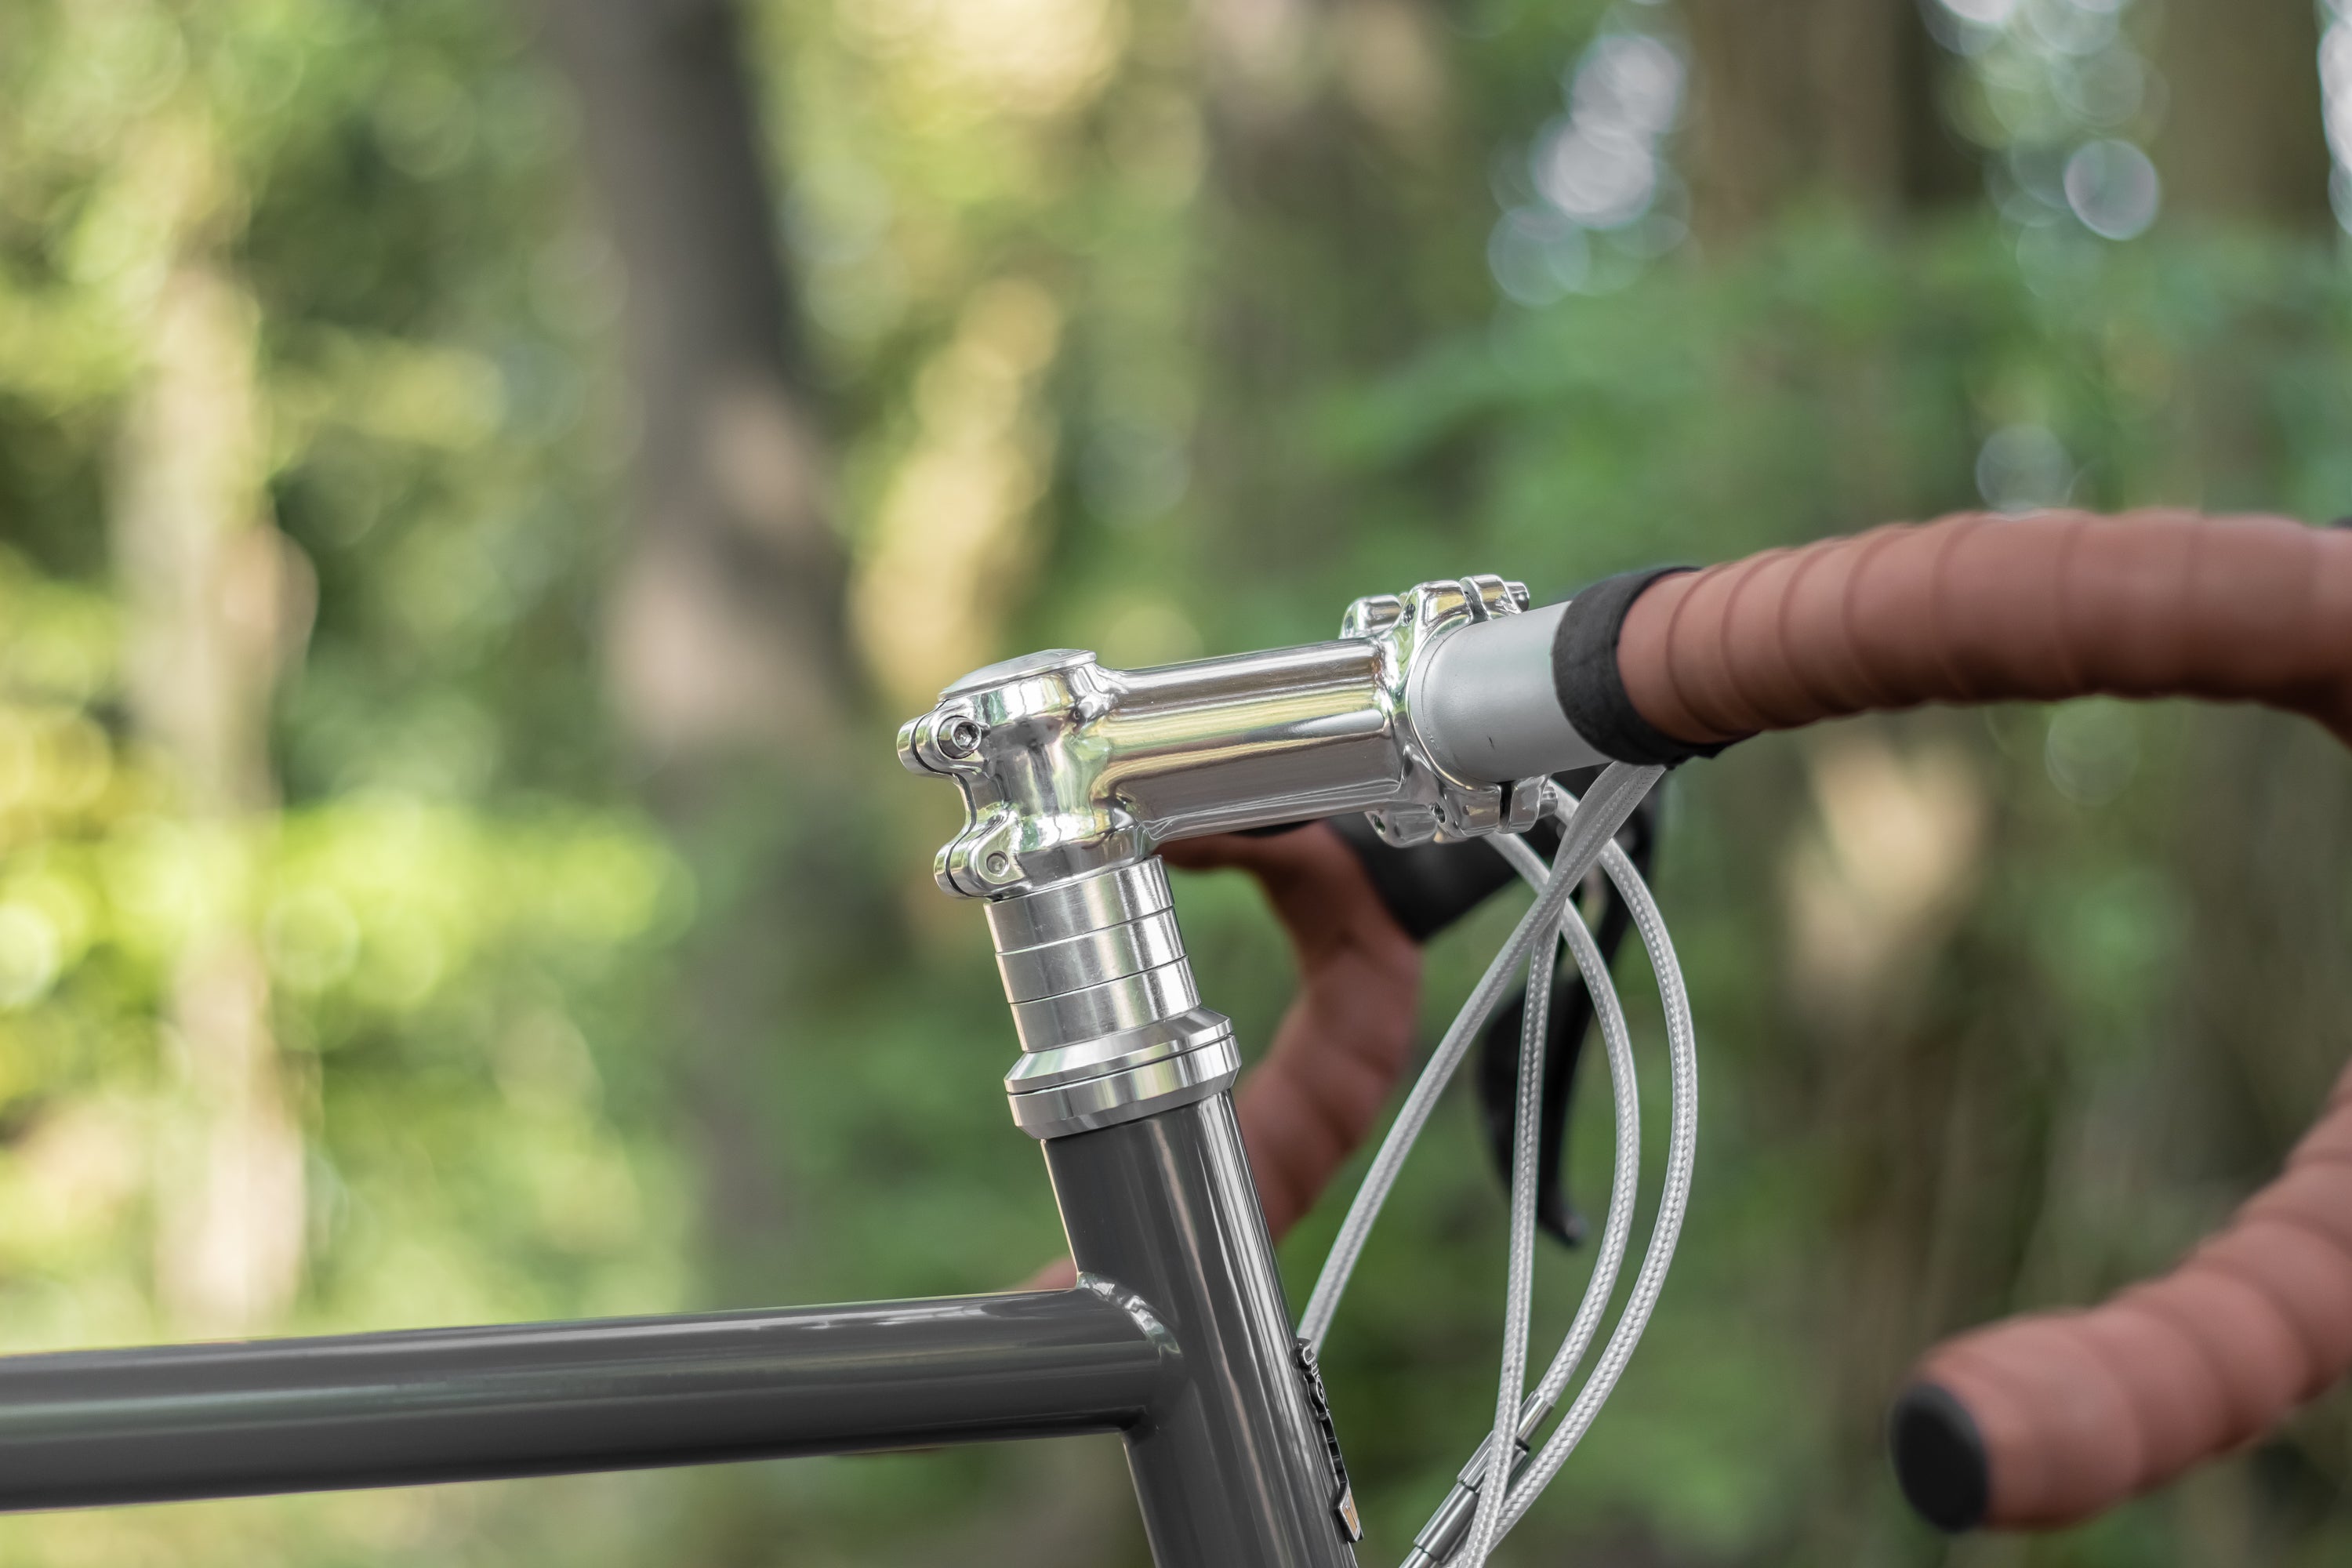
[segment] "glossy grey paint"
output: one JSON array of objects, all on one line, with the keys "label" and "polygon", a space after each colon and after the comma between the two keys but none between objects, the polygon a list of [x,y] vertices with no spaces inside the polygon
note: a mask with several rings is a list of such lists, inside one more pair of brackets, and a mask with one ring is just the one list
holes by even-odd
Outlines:
[{"label": "glossy grey paint", "polygon": [[1092,1289],[758,1312],[460,1329],[0,1358],[0,1508],[55,1508],[659,1466],[1125,1429],[1177,1390],[1182,1373],[1174,1342],[1127,1293],[1094,1280]]},{"label": "glossy grey paint", "polygon": [[1228,1093],[1117,1126],[1048,1141],[1044,1146],[1075,1258],[1087,1272],[1119,1279],[1142,1295],[1181,1347],[1184,1372],[1181,1391],[1127,1436],[1130,1467],[1158,1568],[1353,1568],[1356,1560],[1334,1514],[1339,1485],[1296,1363],[1291,1323]]}]

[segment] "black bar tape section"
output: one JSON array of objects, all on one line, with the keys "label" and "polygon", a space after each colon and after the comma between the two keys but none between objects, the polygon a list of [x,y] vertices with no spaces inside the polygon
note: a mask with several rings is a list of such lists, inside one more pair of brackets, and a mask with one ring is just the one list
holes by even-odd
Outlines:
[{"label": "black bar tape section", "polygon": [[1989,1460],[1980,1434],[1972,1416],[1955,1396],[1938,1384],[1913,1384],[1896,1400],[1889,1420],[1889,1441],[1897,1479],[1906,1500],[1925,1521],[1948,1534],[1973,1530],[1982,1521],[1990,1500]]},{"label": "black bar tape section", "polygon": [[1605,755],[1628,764],[1673,766],[1690,759],[1715,756],[1731,742],[1695,746],[1656,730],[1634,708],[1623,685],[1617,660],[1617,645],[1626,616],[1642,593],[1659,579],[1696,568],[1667,566],[1626,573],[1594,584],[1573,596],[1560,620],[1553,646],[1552,661],[1556,695],[1564,717],[1587,742]]}]

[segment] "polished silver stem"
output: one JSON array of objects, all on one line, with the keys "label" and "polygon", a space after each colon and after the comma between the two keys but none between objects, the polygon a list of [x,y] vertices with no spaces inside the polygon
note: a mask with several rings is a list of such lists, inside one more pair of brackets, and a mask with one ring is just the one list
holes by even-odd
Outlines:
[{"label": "polished silver stem", "polygon": [[[1360,600],[1347,613],[1336,641],[1139,670],[1109,669],[1084,650],[1053,649],[984,668],[949,687],[937,706],[901,729],[900,759],[912,772],[950,778],[965,795],[966,825],[939,853],[935,876],[948,892],[987,899],[1034,891],[1147,858],[1160,844],[1189,837],[1368,810],[1391,843],[1526,830],[1538,811],[1543,776],[1465,773],[1437,762],[1413,715],[1416,700],[1444,701],[1415,678],[1438,647],[1461,632],[1522,616],[1527,590],[1495,577],[1468,577]],[[1549,767],[1569,767],[1590,758],[1559,718],[1555,700],[1549,729],[1566,736]]]}]

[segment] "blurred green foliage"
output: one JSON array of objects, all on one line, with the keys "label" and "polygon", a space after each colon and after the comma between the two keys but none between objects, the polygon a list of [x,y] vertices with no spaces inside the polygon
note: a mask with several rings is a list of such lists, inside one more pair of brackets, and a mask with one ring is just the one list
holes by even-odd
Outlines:
[{"label": "blurred green foliage", "polygon": [[[595,641],[632,428],[614,343],[622,279],[577,184],[575,113],[514,16],[445,1],[233,0],[203,7],[0,0],[0,1339],[11,1349],[156,1337],[155,1131],[189,1095],[166,998],[207,932],[252,933],[307,1151],[306,1275],[288,1328],[339,1329],[710,1306],[694,1244],[698,1131],[677,1118],[667,1000],[698,893],[645,816],[601,689]],[[904,645],[871,607],[858,624],[880,686],[1050,642],[1134,662],[1325,637],[1350,597],[1465,570],[1506,570],[1551,596],[1630,563],[1719,556],[2016,492],[2025,500],[2256,505],[2318,519],[2352,505],[2352,276],[2323,247],[2229,234],[2020,246],[1990,215],[1895,234],[1811,210],[1731,257],[1674,256],[1536,311],[1496,303],[1483,269],[1486,152],[1533,129],[1596,14],[1489,5],[1430,47],[1451,80],[1453,131],[1387,163],[1342,146],[1333,180],[1379,190],[1397,231],[1299,241],[1211,182],[1214,129],[1181,9],[1057,0],[874,3],[760,9],[754,63],[773,100],[784,226],[834,401],[849,539],[869,607],[927,571],[965,641]],[[1503,1562],[2116,1563],[2336,1561],[2352,1540],[2352,1414],[2325,1401],[2282,1442],[2096,1527],[2036,1544],[1940,1544],[1902,1513],[1876,1452],[1875,1413],[1911,1354],[1938,1333],[2013,1307],[2084,1299],[2165,1262],[2267,1168],[2346,1053],[2352,803],[2342,757],[2284,721],[2102,707],[1924,716],[1741,750],[1675,778],[1663,882],[1702,1026],[1706,1137],[1683,1258],[1622,1392]],[[851,942],[773,1033],[794,1291],[809,1300],[989,1289],[1023,1276],[1059,1243],[1036,1153],[1005,1124],[996,1080],[1012,1048],[979,922],[928,882],[952,805],[892,765],[893,695],[866,714],[863,800],[819,803],[829,858],[896,915]],[[1141,1562],[1115,1447],[1096,1443],[6,1521],[0,1563]],[[251,302],[271,516],[316,574],[308,647],[278,688],[270,745],[283,809],[208,821],[131,719],[107,510],[169,239],[156,182],[217,182],[208,239]],[[1328,1363],[1378,1563],[1394,1560],[1477,1436],[1492,1378],[1503,1213],[1465,1105],[1433,1130],[1360,1276]],[[1213,877],[1180,894],[1197,969],[1247,1041],[1265,1038],[1288,986],[1281,940],[1245,885]],[[1426,1012],[1438,1027],[1502,930],[1498,909],[1440,943]],[[1538,1332],[1563,1328],[1582,1260],[1546,1256]],[[1337,1217],[1328,1204],[1284,1250],[1299,1300]],[[1287,315],[1283,351],[1235,370],[1255,311]],[[1588,1103],[1575,1163],[1588,1203],[1606,1186]],[[953,539],[925,505],[971,493],[976,522]]]},{"label": "blurred green foliage", "polygon": [[[692,917],[692,888],[606,771],[597,692],[583,679],[612,467],[591,427],[600,344],[618,302],[603,246],[569,199],[570,112],[509,19],[451,5],[400,11],[302,3],[206,6],[10,5],[0,33],[0,1332],[13,1349],[144,1341],[175,1332],[155,1294],[160,1152],[193,1092],[166,1000],[192,954],[223,928],[251,933],[268,963],[276,1046],[306,1134],[307,1274],[290,1329],[315,1330],[667,1308],[688,1294],[679,1164],[649,1108],[659,1075],[634,1031],[666,946]],[[316,616],[298,673],[281,683],[274,749],[284,810],[226,821],[191,816],[178,770],[133,723],[124,700],[127,613],[109,573],[107,505],[169,255],[164,181],[215,184],[212,236],[252,300],[271,513],[316,574]],[[0,1560],[109,1563],[434,1554],[416,1499],[34,1521],[0,1531]]]}]

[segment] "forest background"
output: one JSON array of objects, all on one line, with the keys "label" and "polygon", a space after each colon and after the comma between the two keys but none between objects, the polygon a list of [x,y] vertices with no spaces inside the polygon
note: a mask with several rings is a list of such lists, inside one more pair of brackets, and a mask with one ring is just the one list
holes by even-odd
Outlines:
[{"label": "forest background", "polygon": [[[1727,554],[1969,506],[2189,504],[2334,518],[2352,504],[2352,4],[2284,0],[566,0],[505,8],[443,0],[0,0],[0,1342],[13,1349],[942,1293],[1006,1285],[1059,1245],[1035,1151],[1006,1123],[996,1082],[1012,1053],[981,922],[929,879],[955,803],[898,771],[891,730],[962,668],[1044,645],[1140,664],[1328,637],[1351,597],[1476,569],[1525,577],[1547,599],[1626,565]],[[1940,1541],[1901,1508],[1877,1440],[1885,1398],[1931,1338],[2011,1308],[2085,1300],[2165,1264],[2272,1169],[2352,1046],[2352,772],[2318,731],[2268,714],[2095,704],[1910,715],[1743,749],[1675,777],[1662,881],[1701,1020],[1708,1106],[1697,1200],[1659,1320],[1591,1442],[1499,1560],[1627,1564],[2322,1564],[2352,1552],[2352,1399],[2323,1399],[2282,1436],[2095,1526],[2041,1541]],[[1142,1564],[1117,1445],[1101,1441],[6,1520],[0,1564]],[[1453,1104],[1402,1186],[1326,1360],[1377,1563],[1398,1559],[1490,1410],[1504,1213],[1466,1103]],[[1248,886],[1212,876],[1179,893],[1203,984],[1262,1042],[1286,994],[1286,951]],[[1509,913],[1441,942],[1428,1005],[1442,1021]],[[1538,1330],[1566,1318],[1583,1260],[1547,1254]],[[1331,1230],[1322,1212],[1283,1249],[1297,1298]],[[1589,1205],[1606,1186],[1586,1094],[1574,1184]]]}]

